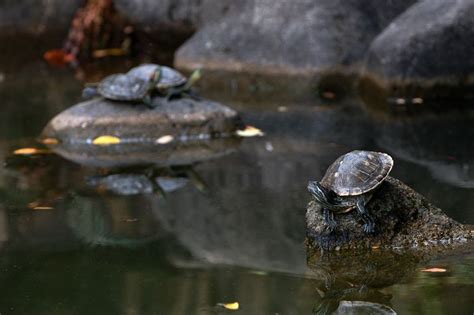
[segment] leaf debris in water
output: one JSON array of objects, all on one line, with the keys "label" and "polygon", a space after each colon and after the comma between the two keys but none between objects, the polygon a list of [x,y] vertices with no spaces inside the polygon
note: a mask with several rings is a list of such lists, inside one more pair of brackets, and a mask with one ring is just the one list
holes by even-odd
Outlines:
[{"label": "leaf debris in water", "polygon": [[236,133],[239,136],[244,137],[248,137],[263,136],[264,134],[261,130],[255,127],[251,126],[246,126],[245,129],[241,130],[237,130]]},{"label": "leaf debris in water", "polygon": [[48,145],[54,145],[59,143],[58,139],[54,138],[45,138],[41,140],[42,143]]},{"label": "leaf debris in water", "polygon": [[166,144],[172,141],[173,141],[174,137],[171,135],[166,135],[161,137],[156,140],[156,143],[161,144]]},{"label": "leaf debris in water", "polygon": [[217,303],[217,306],[222,307],[229,310],[238,310],[239,308],[239,302],[234,302],[230,303]]},{"label": "leaf debris in water", "polygon": [[31,148],[21,148],[14,151],[13,154],[18,155],[32,155],[43,154],[47,154],[51,153],[50,151],[45,149]]},{"label": "leaf debris in water", "polygon": [[107,135],[103,135],[105,136],[100,136],[94,139],[92,142],[95,145],[107,145],[118,144],[121,142],[120,138],[113,136]]},{"label": "leaf debris in water", "polygon": [[438,273],[442,273],[447,271],[447,269],[434,267],[435,268],[429,268],[420,270],[423,272]]},{"label": "leaf debris in water", "polygon": [[54,208],[50,206],[36,206],[31,209],[35,210],[53,210]]}]

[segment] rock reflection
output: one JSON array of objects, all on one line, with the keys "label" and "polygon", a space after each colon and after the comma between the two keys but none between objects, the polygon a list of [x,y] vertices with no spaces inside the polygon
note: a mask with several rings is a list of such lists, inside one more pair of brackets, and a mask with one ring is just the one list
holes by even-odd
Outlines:
[{"label": "rock reflection", "polygon": [[242,139],[231,137],[200,141],[180,142],[172,143],[164,145],[160,145],[150,142],[142,142],[118,144],[107,146],[99,146],[86,143],[68,142],[70,143],[61,143],[50,147],[54,152],[71,161],[84,165],[98,167],[122,167],[140,165],[157,165],[161,166],[178,165],[188,165],[217,158],[233,152],[237,149]]},{"label": "rock reflection", "polygon": [[355,251],[325,252],[308,252],[308,265],[314,274],[321,281],[317,290],[321,298],[313,310],[313,314],[346,314],[350,313],[363,314],[396,314],[392,308],[391,295],[383,289],[410,278],[415,274],[418,264],[423,261],[423,257],[409,252],[399,253],[393,251],[377,250],[370,251]]}]

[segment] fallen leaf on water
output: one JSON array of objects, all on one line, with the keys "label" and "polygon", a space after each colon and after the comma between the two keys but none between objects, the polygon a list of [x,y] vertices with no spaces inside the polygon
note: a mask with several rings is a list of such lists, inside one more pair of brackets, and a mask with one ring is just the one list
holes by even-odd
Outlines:
[{"label": "fallen leaf on water", "polygon": [[56,66],[64,66],[76,60],[75,55],[67,53],[64,50],[60,49],[54,49],[48,51],[44,53],[43,58],[50,64]]},{"label": "fallen leaf on water", "polygon": [[161,144],[166,144],[172,141],[173,141],[174,137],[171,135],[166,135],[161,137],[156,140],[156,143]]},{"label": "fallen leaf on water", "polygon": [[92,143],[96,145],[105,145],[118,144],[121,142],[120,138],[113,136],[107,135],[103,135],[105,136],[100,136],[94,139]]},{"label": "fallen leaf on water", "polygon": [[53,210],[54,208],[50,206],[36,206],[31,209],[35,210]]},{"label": "fallen leaf on water", "polygon": [[44,144],[49,145],[54,145],[59,143],[59,140],[55,138],[45,138],[40,141],[41,142]]},{"label": "fallen leaf on water", "polygon": [[14,151],[13,154],[18,155],[32,155],[43,154],[47,154],[51,153],[50,151],[45,149],[31,148],[22,148]]},{"label": "fallen leaf on water", "polygon": [[259,270],[253,270],[249,271],[249,273],[261,276],[264,276],[268,275],[268,272]]},{"label": "fallen leaf on water", "polygon": [[433,268],[429,268],[420,270],[423,272],[440,273],[446,272],[447,270],[443,268],[439,268],[435,267]]},{"label": "fallen leaf on water", "polygon": [[217,306],[219,306],[229,310],[238,310],[239,308],[239,304],[238,302],[234,302],[232,303],[217,303]]},{"label": "fallen leaf on water", "polygon": [[93,51],[92,56],[95,58],[103,58],[109,56],[123,56],[127,54],[127,53],[128,52],[121,48],[112,48],[108,49],[102,49]]},{"label": "fallen leaf on water", "polygon": [[246,126],[246,128],[242,130],[237,130],[236,133],[238,136],[245,137],[263,136],[264,134],[261,130],[255,127],[251,126]]},{"label": "fallen leaf on water", "polygon": [[412,101],[413,104],[423,104],[423,99],[419,97],[415,97],[417,98],[413,98]]},{"label": "fallen leaf on water", "polygon": [[138,219],[136,218],[128,218],[123,220],[126,222],[130,222],[128,223],[134,222],[138,222]]},{"label": "fallen leaf on water", "polygon": [[323,91],[325,92],[321,92],[323,93],[321,94],[323,98],[328,99],[335,99],[336,95],[334,92],[330,91]]}]

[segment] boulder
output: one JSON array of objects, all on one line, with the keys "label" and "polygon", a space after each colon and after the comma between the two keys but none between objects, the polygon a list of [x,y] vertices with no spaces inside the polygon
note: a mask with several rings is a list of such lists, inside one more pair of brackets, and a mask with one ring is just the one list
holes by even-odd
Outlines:
[{"label": "boulder", "polygon": [[398,17],[374,39],[368,51],[359,89],[363,98],[370,107],[385,111],[392,107],[403,107],[407,106],[411,109],[421,109],[440,104],[440,100],[446,100],[450,102],[441,107],[443,111],[448,108],[471,107],[465,98],[473,100],[472,87],[474,83],[474,61],[471,57],[474,53],[474,22],[472,18],[474,11],[474,2],[462,0],[452,1],[436,0],[432,1],[420,1],[411,7]]},{"label": "boulder", "polygon": [[44,1],[26,0],[17,1],[13,0],[7,0],[0,3],[0,36],[18,34],[24,34],[39,35],[48,32],[67,32],[73,16],[75,12],[84,2],[84,0],[63,1],[59,0]]},{"label": "boulder", "polygon": [[[355,66],[362,60],[371,41],[391,20],[415,1],[411,0],[392,2],[384,2],[367,0],[335,1],[330,0],[314,1],[309,0],[287,1],[256,0],[245,2],[237,7],[238,10],[230,10],[225,17],[212,23],[206,23],[177,51],[175,64],[178,68],[189,70],[199,67],[206,69],[206,81],[212,87],[232,91],[238,90],[237,96],[247,93],[271,95],[279,91],[292,91],[293,100],[307,100],[308,96],[315,96],[317,90],[345,91],[351,84],[346,80],[336,79],[320,87],[321,78],[337,75],[353,77],[346,67]],[[281,83],[282,77],[286,77],[285,82]],[[225,72],[233,74],[225,76]]]},{"label": "boulder", "polygon": [[329,250],[351,248],[379,248],[425,250],[464,243],[473,238],[471,232],[463,225],[448,217],[438,208],[429,203],[425,198],[398,180],[389,176],[375,193],[371,201],[367,204],[367,208],[374,217],[376,224],[376,232],[372,235],[368,235],[363,232],[361,220],[357,216],[357,211],[351,211],[345,214],[336,215],[338,226],[333,232],[329,232],[324,223],[320,206],[312,200],[308,205],[306,214],[307,232],[307,245],[311,248]]},{"label": "boulder", "polygon": [[[142,104],[130,104],[110,101],[99,98],[77,104],[55,116],[43,130],[40,138],[47,144],[49,139],[50,147],[57,153],[69,159],[82,164],[105,167],[148,164],[165,165],[185,165],[226,154],[235,149],[240,140],[232,135],[243,125],[237,112],[221,104],[206,100],[195,100],[187,97],[169,101],[160,97],[155,97],[152,102],[159,103],[153,110]],[[118,138],[119,142],[112,145],[93,145],[93,140],[102,136],[112,136]]]}]

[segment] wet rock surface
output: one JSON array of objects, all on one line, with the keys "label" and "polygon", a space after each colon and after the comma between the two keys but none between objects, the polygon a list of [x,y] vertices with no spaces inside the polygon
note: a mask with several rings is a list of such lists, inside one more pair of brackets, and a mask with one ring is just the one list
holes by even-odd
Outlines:
[{"label": "wet rock surface", "polygon": [[242,126],[237,112],[225,106],[215,102],[205,100],[199,101],[189,98],[182,98],[170,101],[160,97],[155,97],[152,102],[157,105],[153,110],[142,104],[131,104],[124,102],[114,102],[99,98],[80,103],[62,112],[52,119],[43,131],[43,136],[56,138],[64,142],[79,142],[105,135],[113,135],[120,138],[127,139],[145,140],[150,139],[155,140],[165,135],[184,138],[203,137],[211,137],[215,135],[230,134]]},{"label": "wet rock surface", "polygon": [[442,110],[457,108],[465,102],[466,98],[472,100],[474,96],[472,92],[474,66],[474,62],[471,57],[474,53],[474,49],[472,43],[474,39],[474,23],[472,19],[474,12],[474,3],[470,1],[420,1],[408,9],[391,23],[384,31],[375,38],[368,51],[360,85],[361,94],[367,103],[377,104],[376,93],[381,94],[383,103],[391,98],[404,97],[410,97],[401,104],[410,103],[412,98],[423,98],[425,106],[420,106],[419,101],[408,105],[412,108],[426,107],[427,101],[439,101],[444,99],[459,100],[461,104],[451,103],[443,105]]},{"label": "wet rock surface", "polygon": [[9,0],[0,2],[0,35],[24,33],[38,35],[46,32],[57,31],[66,31],[74,14],[75,10],[79,8],[85,1],[81,0],[66,1],[56,0],[46,1],[24,0],[19,1]]},{"label": "wet rock surface", "polygon": [[[287,98],[290,90],[294,100],[305,101],[317,99],[317,91],[328,89],[339,95],[352,87],[353,73],[362,59],[371,41],[383,28],[393,18],[414,2],[410,0],[386,3],[371,1],[312,1],[308,0],[284,1],[255,0],[246,2],[238,6],[238,10],[232,9],[220,20],[205,24],[187,41],[178,50],[175,57],[175,66],[188,71],[200,67],[206,70],[206,82],[237,95],[257,95],[262,98],[271,97],[285,90],[283,99]],[[327,77],[336,77],[336,80],[322,81]]]},{"label": "wet rock surface", "polygon": [[[242,127],[241,119],[237,112],[221,104],[205,100],[198,101],[190,98],[184,98],[168,101],[164,98],[156,97],[153,102],[160,103],[153,110],[142,104],[134,104],[114,102],[99,98],[78,104],[62,112],[53,118],[44,129],[40,138],[56,138],[59,143],[50,146],[55,152],[77,163],[98,166],[118,166],[151,164],[166,165],[185,165],[223,155],[235,150],[240,140],[232,136],[236,130]],[[91,144],[94,139],[104,135],[120,138],[120,144],[101,146]]]},{"label": "wet rock surface", "polygon": [[[208,67],[229,68],[236,70],[257,65],[263,67],[262,71],[274,72],[280,70],[303,72],[317,70],[336,65],[349,65],[361,59],[372,38],[395,16],[414,1],[402,1],[397,4],[383,4],[373,1],[313,1],[303,0],[290,2],[262,0],[258,1],[249,1],[238,10],[230,13],[222,20],[215,23],[210,23],[201,29],[177,53],[177,66],[187,68],[194,68],[197,63]],[[281,32],[274,31],[281,28]]]},{"label": "wet rock surface", "polygon": [[377,229],[373,235],[368,235],[363,232],[361,220],[357,216],[356,210],[345,214],[335,216],[338,226],[333,232],[329,232],[323,221],[320,206],[313,201],[309,203],[306,214],[307,232],[307,244],[310,248],[331,250],[349,248],[368,248],[413,249],[418,250],[438,248],[464,243],[473,238],[471,232],[463,225],[446,216],[442,211],[429,203],[426,199],[398,180],[388,177],[376,192],[366,207],[374,217]]}]

